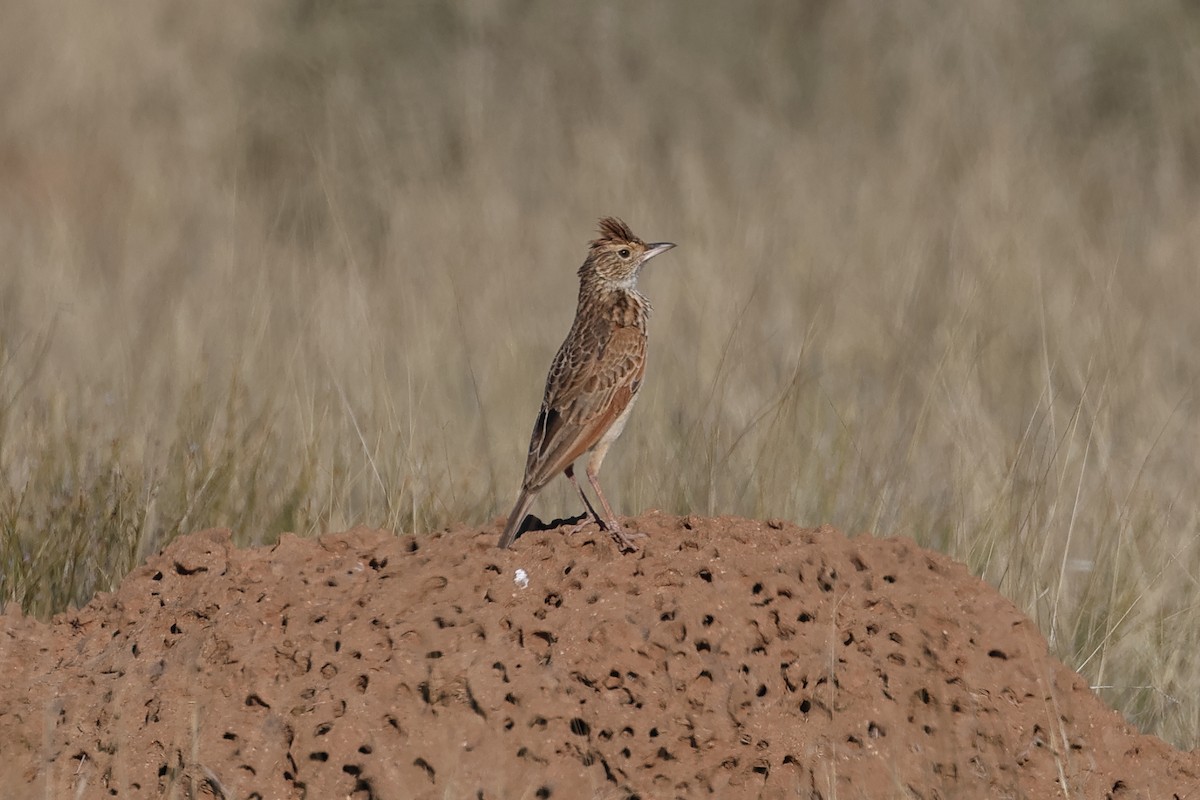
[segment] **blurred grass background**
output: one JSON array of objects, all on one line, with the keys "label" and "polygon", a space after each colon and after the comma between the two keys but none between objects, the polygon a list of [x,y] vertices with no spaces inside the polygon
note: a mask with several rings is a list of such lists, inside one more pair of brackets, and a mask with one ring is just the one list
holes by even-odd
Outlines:
[{"label": "blurred grass background", "polygon": [[[599,215],[622,215],[642,236],[681,244],[642,276],[653,304],[649,381],[625,435],[605,465],[606,486],[620,509],[775,517],[914,538],[964,561],[1034,616],[1057,653],[1139,726],[1185,748],[1200,744],[1200,402],[1200,5],[1182,0],[974,0],[968,3],[848,0],[624,3],[112,0],[103,3],[0,3],[0,597],[42,617],[87,600],[176,534],[219,524],[238,530],[244,544],[363,523],[418,532],[460,521],[483,524],[510,510],[548,363],[573,317],[577,268]],[[568,486],[553,486],[534,509],[543,518],[576,512]]]}]

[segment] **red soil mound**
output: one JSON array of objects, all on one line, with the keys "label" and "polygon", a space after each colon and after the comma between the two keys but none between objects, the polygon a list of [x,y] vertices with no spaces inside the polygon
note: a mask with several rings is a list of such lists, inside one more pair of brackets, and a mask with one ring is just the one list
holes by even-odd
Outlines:
[{"label": "red soil mound", "polygon": [[900,539],[884,540],[727,518],[704,520],[649,514],[630,523],[650,536],[642,553],[622,557],[602,534],[529,533],[508,553],[493,547],[498,531],[460,528],[422,538],[359,530],[305,541],[287,534],[275,548],[235,549],[227,531],[209,531],[182,538],[128,577],[118,590],[44,626],[11,610],[0,618],[0,792],[4,797],[453,798],[691,797],[918,798],[1200,798],[1200,752],[1182,753],[1132,729],[1093,695],[1080,677],[1051,657],[1037,629],[1006,600],[952,561]]}]

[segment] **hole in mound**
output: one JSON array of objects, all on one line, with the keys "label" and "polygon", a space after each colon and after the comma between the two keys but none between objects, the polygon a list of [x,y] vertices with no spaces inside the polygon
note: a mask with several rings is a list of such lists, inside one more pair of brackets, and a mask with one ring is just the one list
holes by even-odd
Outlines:
[{"label": "hole in mound", "polygon": [[992,658],[1003,660],[1007,660],[1008,658],[1007,654],[1003,651],[998,649],[993,649],[988,651],[988,656]]},{"label": "hole in mound", "polygon": [[675,617],[675,611],[668,611],[670,612],[665,612],[660,615],[660,621],[664,622],[673,621]]},{"label": "hole in mound", "polygon": [[883,579],[886,583],[893,584],[896,582],[895,576],[889,574],[884,576]]},{"label": "hole in mound", "polygon": [[848,646],[854,643],[855,639],[853,632],[847,631],[842,643],[846,646]]},{"label": "hole in mound", "polygon": [[806,612],[802,612],[797,618],[797,621],[801,623],[807,623],[813,620],[812,616]]},{"label": "hole in mound", "polygon": [[811,702],[807,699],[801,701],[799,705],[799,709],[802,713],[806,715],[810,712],[811,708]]},{"label": "hole in mound", "polygon": [[671,761],[675,760],[674,756],[664,747],[660,747],[656,754],[657,758],[663,761]]},{"label": "hole in mound", "polygon": [[369,677],[363,673],[356,679],[356,688],[361,693],[365,693],[369,684]]},{"label": "hole in mound", "polygon": [[[427,761],[419,757],[412,762],[414,766],[424,770],[431,782],[435,782],[436,771]],[[347,767],[343,767],[343,771],[347,771]]]},{"label": "hole in mound", "polygon": [[620,751],[620,755],[625,759],[629,759],[632,755],[630,750],[627,746]]},{"label": "hole in mound", "polygon": [[368,564],[373,570],[378,571],[386,567],[388,562],[386,557],[380,559],[373,557],[369,560]]},{"label": "hole in mound", "polygon": [[320,672],[323,677],[327,679],[331,679],[339,672],[334,664],[328,662],[322,666]]},{"label": "hole in mound", "polygon": [[711,571],[706,568],[702,568],[697,574],[700,578],[707,582],[712,583],[712,575]]},{"label": "hole in mound", "polygon": [[926,735],[930,735],[934,732],[934,728],[927,724],[922,726],[922,730]]},{"label": "hole in mound", "polygon": [[547,725],[547,720],[545,717],[538,715],[531,721],[529,727],[535,727],[544,729]]},{"label": "hole in mound", "polygon": [[705,627],[711,626],[715,621],[713,616],[707,613],[702,619],[702,625]]},{"label": "hole in mound", "polygon": [[555,592],[552,592],[546,596],[543,604],[556,608],[561,607],[563,602],[561,595]]},{"label": "hole in mound", "polygon": [[329,758],[329,754],[324,751],[318,751],[309,753],[309,760],[320,762],[326,762]]},{"label": "hole in mound", "polygon": [[515,725],[514,719],[510,718],[506,718],[503,726],[506,731],[512,730]]},{"label": "hole in mound", "polygon": [[469,684],[465,684],[465,691],[470,709],[476,714],[482,718],[487,719],[487,715],[483,708],[480,705],[471,689]]},{"label": "hole in mound", "polygon": [[573,734],[581,736],[587,736],[590,732],[590,726],[586,721],[578,717],[570,719],[570,729]]},{"label": "hole in mound", "polygon": [[153,577],[152,575],[152,580],[157,581],[161,581],[163,578],[163,573],[157,570]]},{"label": "hole in mound", "polygon": [[535,797],[539,800],[545,800],[551,797],[551,789],[547,786],[543,785],[536,790]]},{"label": "hole in mound", "polygon": [[751,591],[752,595],[758,595],[762,593],[764,589],[763,583],[759,582],[753,585]]},{"label": "hole in mound", "polygon": [[256,693],[252,693],[246,697],[244,704],[247,706],[257,706],[268,709],[272,707]]},{"label": "hole in mound", "polygon": [[852,557],[851,562],[856,571],[862,572],[868,569],[866,565],[859,556],[856,555]]},{"label": "hole in mound", "polygon": [[174,569],[176,573],[182,576],[188,576],[209,571],[206,566],[200,566],[193,568],[186,567],[186,566],[179,562],[174,562]]},{"label": "hole in mound", "polygon": [[881,738],[887,735],[884,728],[873,721],[868,724],[868,735],[872,738]]},{"label": "hole in mound", "polygon": [[357,749],[360,754],[369,755],[373,752],[373,748],[369,745],[364,744]]},{"label": "hole in mound", "polygon": [[415,538],[410,537],[404,544],[405,551],[409,553],[416,553],[419,549],[419,545]]},{"label": "hole in mound", "polygon": [[698,640],[695,644],[695,650],[698,652],[711,652],[711,646],[707,640]]},{"label": "hole in mound", "polygon": [[425,658],[434,660],[439,659],[443,657],[443,652],[439,650],[433,650],[425,653]]},{"label": "hole in mound", "polygon": [[237,741],[238,737],[235,732],[228,731],[224,733],[222,738],[228,740],[233,741]]},{"label": "hole in mound", "polygon": [[768,692],[767,688],[765,684],[760,684],[756,691],[756,697],[761,698],[765,696]]}]

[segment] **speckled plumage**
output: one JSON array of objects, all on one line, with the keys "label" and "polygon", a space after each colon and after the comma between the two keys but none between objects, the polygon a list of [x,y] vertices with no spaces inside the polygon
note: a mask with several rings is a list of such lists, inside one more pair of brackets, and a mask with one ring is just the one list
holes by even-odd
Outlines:
[{"label": "speckled plumage", "polygon": [[[577,488],[589,511],[613,536],[624,551],[637,549],[616,521],[596,477],[609,445],[620,433],[642,383],[646,362],[647,322],[652,306],[635,288],[640,269],[651,258],[675,246],[669,243],[645,244],[624,222],[611,217],[600,220],[600,237],[590,243],[588,255],[579,270],[580,288],[576,318],[548,373],[542,406],[533,430],[522,489],[499,544],[503,549],[512,543],[535,496],[554,476],[564,472]],[[587,475],[608,517],[600,520],[575,480],[572,467],[576,459],[591,450]]]}]

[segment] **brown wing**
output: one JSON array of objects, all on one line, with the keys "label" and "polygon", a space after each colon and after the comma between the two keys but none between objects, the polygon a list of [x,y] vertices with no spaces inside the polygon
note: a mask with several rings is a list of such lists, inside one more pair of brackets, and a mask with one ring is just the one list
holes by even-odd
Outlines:
[{"label": "brown wing", "polygon": [[573,331],[557,354],[548,378],[543,405],[534,428],[526,469],[524,487],[528,490],[538,490],[593,446],[627,407],[640,387],[645,367],[646,338],[643,332],[633,327],[599,326]]}]

